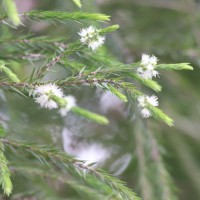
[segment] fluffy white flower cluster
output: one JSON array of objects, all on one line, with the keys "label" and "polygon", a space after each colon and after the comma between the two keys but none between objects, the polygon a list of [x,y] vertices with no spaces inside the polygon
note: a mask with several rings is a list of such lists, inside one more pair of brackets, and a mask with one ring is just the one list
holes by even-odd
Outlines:
[{"label": "fluffy white flower cluster", "polygon": [[99,30],[92,26],[88,26],[90,27],[82,29],[78,33],[81,37],[80,41],[84,44],[88,45],[88,47],[92,49],[94,51],[99,47],[103,45],[105,40],[105,36],[100,36],[99,31]]},{"label": "fluffy white flower cluster", "polygon": [[50,83],[48,84],[36,86],[36,88],[34,92],[35,97],[35,101],[40,104],[40,106],[45,108],[52,109],[58,108],[58,104],[53,100],[50,97],[52,94],[60,98],[63,98],[63,93],[62,89],[60,89],[57,85]]},{"label": "fluffy white flower cluster", "polygon": [[152,114],[150,110],[148,108],[148,104],[152,105],[153,106],[157,106],[159,105],[158,98],[158,97],[154,95],[150,96],[146,95],[142,95],[137,98],[138,102],[138,105],[141,109],[141,113],[142,117],[147,118],[151,116]]},{"label": "fluffy white flower cluster", "polygon": [[155,66],[156,66],[158,61],[157,57],[148,55],[147,54],[143,54],[142,57],[141,62],[141,66],[137,68],[137,73],[141,78],[146,79],[152,79],[152,77],[155,77],[159,75],[159,72],[155,70]]},{"label": "fluffy white flower cluster", "polygon": [[47,108],[51,110],[51,109],[55,109],[59,107],[58,102],[56,102],[55,98],[52,98],[53,95],[64,100],[65,100],[66,104],[62,107],[60,109],[60,114],[63,116],[65,116],[69,110],[76,105],[76,101],[74,97],[72,96],[64,96],[62,89],[61,89],[55,84],[50,83],[46,84],[37,86],[36,87],[34,92],[35,100],[41,107]]}]

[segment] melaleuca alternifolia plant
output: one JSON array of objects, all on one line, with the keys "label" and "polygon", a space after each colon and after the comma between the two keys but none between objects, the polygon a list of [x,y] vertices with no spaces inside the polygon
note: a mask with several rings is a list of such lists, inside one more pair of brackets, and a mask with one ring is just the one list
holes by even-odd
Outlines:
[{"label": "melaleuca alternifolia plant", "polygon": [[[18,14],[13,0],[4,0],[3,4],[6,13],[0,17],[0,25],[11,29],[9,37],[2,34],[0,41],[0,50],[1,48],[0,63],[1,77],[0,86],[2,91],[16,93],[34,101],[41,109],[56,110],[64,118],[70,112],[99,124],[106,125],[110,122],[106,117],[83,108],[79,107],[77,99],[68,92],[68,88],[79,87],[83,86],[90,87],[95,87],[104,91],[108,91],[126,103],[133,102],[138,108],[137,115],[143,118],[153,117],[171,126],[173,125],[173,120],[158,108],[159,103],[158,98],[155,94],[145,94],[137,88],[135,83],[139,82],[149,88],[156,92],[161,92],[161,86],[153,79],[156,77],[162,78],[162,70],[192,70],[192,67],[187,63],[173,64],[159,64],[159,59],[154,55],[141,54],[141,60],[135,63],[124,64],[114,58],[106,53],[102,54],[100,50],[102,46],[106,46],[107,39],[106,35],[118,29],[118,25],[108,26],[101,28],[91,25],[85,25],[85,22],[104,22],[109,21],[109,16],[103,14],[82,12],[38,11],[36,10]],[[11,173],[23,173],[36,176],[46,176],[53,179],[57,178],[56,173],[48,174],[43,173],[47,170],[43,167],[31,171],[27,166],[18,167],[13,164],[9,169],[8,161],[5,156],[8,146],[16,152],[29,154],[36,159],[39,159],[44,166],[49,165],[52,169],[59,168],[62,173],[68,172],[74,178],[73,182],[63,179],[62,181],[67,184],[86,195],[92,196],[95,193],[95,198],[102,199],[139,199],[136,195],[119,180],[111,176],[106,172],[95,168],[59,150],[46,146],[42,146],[15,141],[5,137],[4,121],[0,130],[0,183],[5,194],[8,196],[12,193],[12,188]],[[25,28],[27,20],[36,21],[44,21],[50,23],[55,23],[61,25],[66,22],[70,21],[75,22],[81,22],[79,31],[75,33],[77,40],[65,42],[57,38],[52,38],[22,34],[15,35],[15,29],[20,28]],[[12,61],[19,62],[21,66],[31,62],[32,71],[27,79],[21,80],[12,67]],[[53,71],[56,64],[72,72],[67,77],[58,79],[52,81],[45,78],[49,71]],[[38,66],[38,60],[43,60],[46,55],[48,59],[43,66]],[[78,0],[73,0],[76,5],[81,7],[81,2]],[[81,58],[76,60],[71,56],[75,55]],[[92,63],[90,66],[86,63]],[[90,101],[91,97],[87,99]]]}]

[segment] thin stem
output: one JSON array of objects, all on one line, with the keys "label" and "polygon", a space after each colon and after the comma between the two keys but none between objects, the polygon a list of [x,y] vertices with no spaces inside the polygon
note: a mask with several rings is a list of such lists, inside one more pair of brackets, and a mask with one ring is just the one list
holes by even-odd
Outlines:
[{"label": "thin stem", "polygon": [[41,78],[44,77],[45,73],[43,73],[47,71],[51,68],[57,63],[61,61],[61,58],[65,55],[69,55],[77,51],[82,49],[83,47],[83,46],[80,42],[76,42],[72,44],[68,47],[63,50],[59,55],[54,58],[48,63],[44,66],[42,67],[40,71],[38,71],[37,76],[37,77]]}]

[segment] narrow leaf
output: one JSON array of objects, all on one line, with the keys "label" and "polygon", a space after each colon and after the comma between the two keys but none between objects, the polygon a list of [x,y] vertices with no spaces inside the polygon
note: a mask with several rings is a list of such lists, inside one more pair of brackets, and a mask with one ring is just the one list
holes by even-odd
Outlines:
[{"label": "narrow leaf", "polygon": [[14,26],[18,26],[21,22],[18,14],[16,6],[14,2],[14,0],[3,0],[3,3],[6,10],[7,15],[9,19],[12,23]]},{"label": "narrow leaf", "polygon": [[172,119],[168,116],[161,110],[159,108],[149,105],[148,104],[148,108],[151,110],[153,117],[157,118],[155,119],[160,119],[160,120],[165,122],[167,125],[172,126],[173,126],[173,119]]},{"label": "narrow leaf", "polygon": [[17,76],[16,74],[15,74],[8,68],[4,65],[3,61],[0,61],[0,71],[2,71],[7,75],[9,79],[13,82],[19,83],[20,81]]},{"label": "narrow leaf", "polygon": [[157,69],[166,70],[193,70],[193,67],[188,64],[190,63],[179,63],[177,64],[160,64],[156,66]]},{"label": "narrow leaf", "polygon": [[118,98],[124,102],[128,102],[128,101],[127,97],[118,90],[115,88],[111,86],[108,86],[109,89],[111,93],[112,93],[118,97]]},{"label": "narrow leaf", "polygon": [[106,28],[99,30],[99,33],[103,35],[109,33],[109,32],[113,32],[117,30],[118,28],[119,30],[119,25],[113,25],[111,26],[110,26]]},{"label": "narrow leaf", "polygon": [[79,0],[73,0],[73,1],[80,9],[82,6],[81,1]]},{"label": "narrow leaf", "polygon": [[156,81],[149,79],[143,79],[136,74],[130,74],[129,72],[128,76],[134,79],[135,79],[144,85],[148,87],[157,92],[160,92],[162,90],[162,86],[157,83]]},{"label": "narrow leaf", "polygon": [[109,123],[108,119],[105,117],[95,113],[93,113],[89,111],[79,107],[76,106],[72,108],[71,111],[76,114],[81,116],[92,121],[94,121],[100,124],[104,124],[105,125]]},{"label": "narrow leaf", "polygon": [[39,11],[36,10],[29,12],[24,15],[25,16],[37,21],[46,21],[61,22],[65,22],[69,20],[81,21],[85,20],[102,21],[109,21],[110,19],[111,18],[107,15],[99,13],[95,13],[79,12],[71,12],[53,11]]},{"label": "narrow leaf", "polygon": [[8,162],[5,156],[4,155],[3,150],[4,152],[4,146],[2,142],[0,140],[0,183],[2,186],[2,188],[5,194],[8,196],[11,194],[12,190],[12,183],[10,177],[10,172],[8,166]]}]

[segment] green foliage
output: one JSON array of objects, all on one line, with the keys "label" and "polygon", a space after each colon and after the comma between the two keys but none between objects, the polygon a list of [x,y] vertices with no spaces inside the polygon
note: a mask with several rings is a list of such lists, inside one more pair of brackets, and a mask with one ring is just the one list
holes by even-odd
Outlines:
[{"label": "green foliage", "polygon": [[109,123],[108,119],[105,117],[91,112],[82,108],[76,106],[72,108],[72,112],[85,118],[91,120],[100,124],[105,124],[105,125]]},{"label": "green foliage", "polygon": [[[64,198],[77,199],[139,200],[140,198],[126,186],[126,180],[130,188],[138,191],[144,200],[177,200],[173,190],[174,184],[165,164],[163,150],[160,146],[159,140],[151,130],[158,121],[150,123],[140,119],[141,108],[138,104],[138,98],[148,91],[160,92],[166,85],[161,79],[143,78],[138,72],[139,67],[143,66],[138,57],[143,49],[142,45],[137,45],[137,39],[133,39],[137,48],[133,47],[134,52],[127,49],[134,36],[134,31],[127,29],[131,37],[122,36],[123,40],[129,39],[127,47],[123,49],[124,42],[120,39],[118,34],[106,35],[117,30],[122,31],[118,24],[102,28],[97,22],[106,22],[110,20],[110,16],[101,13],[52,11],[33,10],[19,15],[12,0],[4,1],[7,15],[0,17],[0,25],[4,28],[0,29],[0,69],[2,73],[0,79],[1,96],[7,100],[9,117],[13,119],[9,123],[4,115],[0,116],[0,123],[9,126],[7,134],[2,126],[0,126],[0,138],[7,137],[0,141],[0,181],[5,195],[9,196],[12,191],[12,185],[10,177],[10,169],[13,175],[12,179],[15,187],[12,198],[26,198],[26,193],[30,192],[30,198],[35,195],[40,199],[59,199]],[[29,141],[37,141],[48,144],[54,142],[55,146],[60,144],[56,136],[61,132],[60,127],[69,129],[74,126],[74,137],[79,137],[77,143],[70,145],[76,150],[83,139],[90,141],[89,134],[91,129],[96,137],[91,140],[104,142],[110,149],[111,157],[107,164],[107,169],[113,172],[120,164],[120,169],[116,171],[115,175],[122,175],[122,181],[114,177],[104,170],[95,167],[95,163],[88,164],[84,160],[79,160],[65,152],[49,145],[40,145],[27,142],[14,141],[14,137]],[[51,99],[57,106],[57,111],[67,105],[64,96],[72,93],[80,101],[85,98],[89,110],[84,109],[84,102],[80,103],[81,107],[72,105],[66,117],[61,117],[58,113],[40,108]],[[98,91],[112,93],[120,100],[116,107],[114,102],[110,110],[100,111],[93,101],[98,96]],[[145,108],[150,112],[151,116],[173,127],[173,120],[160,109],[149,103]],[[38,101],[33,102],[37,97],[35,93],[36,87],[54,83],[64,94],[59,96],[53,91],[43,93]],[[193,70],[189,63],[177,63],[175,64],[155,64],[155,70]],[[66,24],[60,27],[47,26],[38,29],[31,26],[34,21]],[[88,33],[83,36],[77,32],[77,28],[82,31],[89,26],[88,22],[98,25],[98,31],[94,33]],[[106,37],[105,47],[93,51],[92,46]],[[9,20],[16,28],[20,23],[20,17],[24,18],[24,26],[16,30],[10,28]],[[123,155],[130,155],[130,161],[118,160],[119,152]],[[166,111],[175,109],[170,95],[169,102],[169,107],[162,106]],[[75,117],[72,113],[99,124],[94,126],[90,123]],[[82,5],[80,0],[72,0],[80,9]],[[91,112],[90,109],[102,113],[109,113],[105,116]],[[65,193],[61,189],[64,183],[69,186]],[[19,179],[23,182],[21,192],[18,186]],[[102,108],[106,107],[107,102],[101,99]],[[119,3],[120,7],[125,4],[116,0],[109,3]],[[51,36],[40,36],[44,33],[52,33]],[[45,124],[45,128],[40,130],[41,123]],[[59,182],[59,191],[57,191],[57,185],[53,182]],[[123,52],[127,60],[120,57]],[[133,172],[139,170],[136,178]],[[66,30],[70,38],[65,38]],[[82,122],[86,123],[88,127],[83,127]],[[154,36],[147,31],[148,37]],[[24,104],[24,109],[20,108],[20,104]],[[115,20],[120,23],[125,19]],[[143,43],[144,37],[138,42]],[[138,28],[143,35],[143,29]],[[12,106],[12,99],[16,100]],[[79,23],[73,26],[74,21]],[[103,135],[100,141],[99,135]],[[82,26],[87,23],[87,27]],[[123,113],[119,110],[123,108]],[[48,141],[48,136],[52,138]],[[9,148],[4,149],[4,145]],[[164,131],[168,130],[165,126]],[[7,158],[9,161],[9,170]],[[114,112],[110,112],[113,108]]]},{"label": "green foliage", "polygon": [[2,71],[7,75],[9,79],[13,82],[19,83],[20,81],[17,76],[17,75],[13,73],[10,69],[5,66],[3,61],[0,60],[0,71]]},{"label": "green foliage", "polygon": [[111,86],[107,86],[110,88],[108,88],[110,91],[112,93],[118,97],[118,98],[124,102],[128,102],[128,101],[127,97],[120,92],[115,88]]},{"label": "green foliage", "polygon": [[12,190],[12,183],[10,177],[10,171],[8,167],[8,162],[5,156],[4,155],[4,146],[2,142],[0,140],[0,185],[2,185],[3,190],[5,194],[9,196],[11,194]]},{"label": "green foliage", "polygon": [[163,112],[163,111],[153,106],[150,105],[148,106],[151,111],[152,111],[153,115],[156,119],[160,119],[160,120],[165,122],[167,125],[172,126],[173,126],[173,119],[172,119],[169,117],[164,113]]},{"label": "green foliage", "polygon": [[189,63],[180,63],[176,64],[161,64],[157,65],[157,68],[163,70],[193,70],[193,69],[192,65],[191,67]]},{"label": "green foliage", "polygon": [[79,22],[87,20],[98,21],[109,21],[110,19],[110,17],[108,15],[97,13],[76,12],[70,12],[52,11],[41,11],[35,10],[24,14],[24,16],[29,18],[33,20],[39,21],[56,22],[65,22],[69,20],[73,20]]},{"label": "green foliage", "polygon": [[80,9],[82,6],[81,1],[79,0],[73,0],[73,1]]},{"label": "green foliage", "polygon": [[57,167],[66,169],[69,173],[73,174],[73,176],[77,176],[79,179],[83,179],[86,183],[91,180],[90,179],[86,177],[91,175],[93,176],[98,180],[109,186],[114,192],[114,194],[109,194],[111,195],[115,198],[123,200],[124,199],[130,200],[134,199],[137,200],[141,199],[137,197],[130,189],[125,186],[125,183],[113,177],[106,172],[102,170],[98,169],[93,169],[91,166],[84,164],[84,161],[80,161],[73,158],[72,156],[68,155],[57,149],[54,149],[47,146],[41,146],[33,144],[28,144],[17,141],[6,140],[2,140],[5,145],[11,148],[13,148],[17,150],[22,150],[27,152],[33,156],[37,159],[43,164],[48,165],[51,163],[55,166]]},{"label": "green foliage", "polygon": [[162,86],[157,83],[157,82],[153,80],[147,79],[146,80],[141,78],[136,74],[129,74],[129,76],[133,78],[134,79],[135,79],[143,84],[148,87],[157,92],[161,92],[162,88]]},{"label": "green foliage", "polygon": [[57,96],[53,94],[50,94],[49,98],[55,101],[60,107],[64,107],[66,103],[64,99]]},{"label": "green foliage", "polygon": [[101,32],[99,33],[103,35],[110,32],[117,31],[115,30],[119,29],[119,25],[112,25],[112,26],[102,29],[98,32]]},{"label": "green foliage", "polygon": [[21,22],[17,11],[16,6],[14,2],[14,0],[3,0],[3,3],[5,7],[9,20],[11,21],[14,26],[16,26],[20,25]]}]

